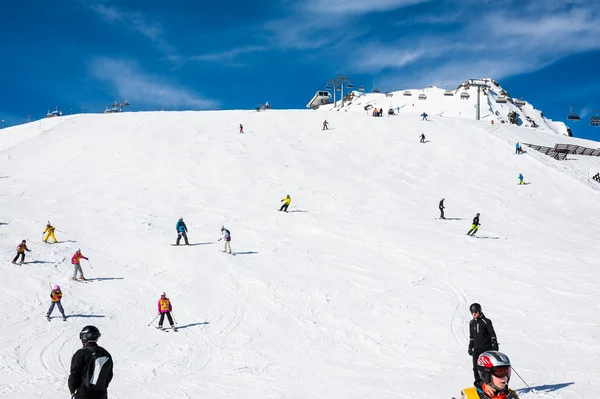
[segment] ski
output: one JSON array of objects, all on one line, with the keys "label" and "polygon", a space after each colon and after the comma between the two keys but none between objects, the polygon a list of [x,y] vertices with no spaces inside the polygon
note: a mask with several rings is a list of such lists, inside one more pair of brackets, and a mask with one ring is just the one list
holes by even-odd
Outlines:
[{"label": "ski", "polygon": [[50,316],[46,316],[47,320],[50,322],[51,321],[51,317]]},{"label": "ski", "polygon": [[167,332],[169,332],[169,330],[163,327],[156,326],[155,328],[162,331]]}]

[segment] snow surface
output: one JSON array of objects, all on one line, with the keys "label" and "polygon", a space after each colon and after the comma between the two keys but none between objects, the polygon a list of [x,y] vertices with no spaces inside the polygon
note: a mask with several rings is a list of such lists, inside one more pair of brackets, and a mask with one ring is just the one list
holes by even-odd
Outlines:
[{"label": "snow surface", "polygon": [[[108,391],[110,398],[450,398],[472,383],[471,358],[467,355],[469,304],[477,300],[494,323],[502,351],[509,355],[517,372],[539,393],[531,393],[514,373],[510,383],[525,398],[596,398],[600,389],[598,234],[600,193],[586,176],[600,171],[600,159],[574,155],[570,161],[558,161],[524,147],[528,154],[514,155],[514,141],[538,144],[575,143],[596,147],[596,143],[527,128],[433,115],[430,122],[421,122],[417,111],[378,119],[356,112],[273,111],[159,112],[83,115],[48,119],[2,130],[0,160],[3,210],[0,241],[5,264],[1,277],[4,303],[0,319],[0,398],[68,397],[67,379],[71,356],[80,346],[77,333],[87,324],[97,325],[103,334],[99,342],[113,354],[116,376]],[[180,332],[161,332],[148,325],[157,312],[157,301],[163,290],[171,297]],[[68,322],[43,317],[50,303],[48,283],[61,285]],[[72,282],[70,258],[78,247],[91,261],[82,265],[89,283]],[[174,247],[176,220],[183,215],[193,247]],[[231,229],[234,256],[220,253],[219,226]],[[28,264],[11,265],[16,246],[23,238],[29,241]],[[42,244],[41,234],[48,219],[56,226],[59,244]],[[479,238],[465,236],[476,212],[482,212]],[[289,214],[276,212],[286,193],[293,197]],[[439,198],[446,197],[446,221],[436,219]],[[532,184],[517,186],[519,172]],[[320,130],[325,115],[332,130]],[[247,134],[237,134],[241,122]],[[429,142],[418,143],[421,132]]]},{"label": "snow surface", "polygon": [[[350,111],[372,113],[373,108],[383,108],[385,116],[390,108],[397,114],[407,113],[420,115],[424,112],[431,116],[460,118],[476,120],[477,94],[477,88],[474,83],[488,86],[480,91],[480,120],[498,123],[509,123],[508,113],[516,112],[518,126],[530,128],[535,125],[538,129],[568,136],[567,126],[563,122],[555,121],[546,118],[527,101],[504,96],[509,100],[505,103],[497,103],[496,99],[506,92],[497,82],[489,78],[472,80],[464,82],[456,88],[441,89],[433,86],[423,89],[411,89],[382,93],[365,93],[358,91],[351,91],[343,103],[339,97],[335,103],[319,106],[318,110],[345,112]],[[460,96],[466,92],[469,97],[465,99]],[[523,102],[521,107],[515,103],[519,100]],[[452,96],[445,95],[446,91],[451,92]],[[368,111],[364,107],[370,107]]]}]

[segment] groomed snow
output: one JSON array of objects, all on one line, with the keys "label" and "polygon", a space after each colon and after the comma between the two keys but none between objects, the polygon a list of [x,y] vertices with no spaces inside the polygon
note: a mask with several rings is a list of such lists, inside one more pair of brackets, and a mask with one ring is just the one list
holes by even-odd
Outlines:
[{"label": "groomed snow", "polygon": [[[556,161],[534,151],[514,156],[514,141],[538,144],[575,143],[596,147],[595,143],[526,128],[431,115],[431,122],[421,122],[417,112],[373,119],[364,112],[330,113],[307,111],[224,111],[216,112],[149,112],[61,117],[6,129],[0,134],[2,201],[0,236],[4,269],[0,276],[4,296],[0,320],[0,398],[68,397],[67,380],[71,355],[81,346],[77,336],[83,326],[94,323],[103,333],[99,343],[114,355],[116,376],[108,394],[112,399],[153,398],[450,398],[472,383],[471,359],[467,353],[470,302],[482,302],[484,313],[493,320],[500,344],[518,372],[538,394],[525,391],[525,385],[514,373],[510,385],[524,398],[596,398],[600,389],[598,234],[600,194],[586,176],[600,172],[600,160],[574,156],[572,161]],[[150,326],[162,290],[171,298],[180,332],[161,332]],[[50,303],[48,283],[61,285],[68,322],[43,317]],[[91,260],[82,264],[88,283],[71,282],[70,257],[78,247]],[[176,220],[183,215],[193,247],[173,247]],[[220,253],[219,226],[230,228],[235,256]],[[10,263],[22,238],[29,242],[28,264],[16,266]],[[57,228],[58,245],[42,244],[40,235],[49,219]],[[465,236],[476,212],[482,213],[479,239]],[[277,211],[286,193],[293,198],[288,215]],[[439,198],[446,197],[446,221],[437,220]],[[532,184],[517,186],[519,172]],[[320,130],[325,116],[332,130]],[[237,134],[241,122],[247,134]],[[421,132],[429,142],[418,143]]]}]

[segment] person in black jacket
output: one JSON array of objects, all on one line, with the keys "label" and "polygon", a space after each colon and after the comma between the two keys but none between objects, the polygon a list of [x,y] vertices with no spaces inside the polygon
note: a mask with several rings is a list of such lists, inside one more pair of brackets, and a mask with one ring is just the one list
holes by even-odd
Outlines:
[{"label": "person in black jacket", "polygon": [[440,218],[441,219],[445,219],[444,212],[445,207],[444,204],[445,198],[442,198],[440,202],[439,201]]},{"label": "person in black jacket", "polygon": [[479,219],[480,215],[480,213],[477,213],[472,223],[472,228],[468,231],[467,235],[469,235],[474,236],[476,232],[477,232],[480,225]]},{"label": "person in black jacket", "polygon": [[477,367],[477,358],[484,352],[491,350],[497,351],[499,348],[495,332],[491,320],[485,317],[479,303],[473,303],[469,308],[473,318],[470,322],[469,326],[470,334],[470,339],[468,351],[469,355],[472,356],[475,381],[480,379]]},{"label": "person in black jacket", "polygon": [[97,345],[97,340],[101,335],[98,329],[94,326],[89,325],[83,328],[79,335],[84,348],[79,349],[72,357],[68,386],[73,399],[107,399],[107,389],[113,377],[113,364],[111,354],[103,348]]}]

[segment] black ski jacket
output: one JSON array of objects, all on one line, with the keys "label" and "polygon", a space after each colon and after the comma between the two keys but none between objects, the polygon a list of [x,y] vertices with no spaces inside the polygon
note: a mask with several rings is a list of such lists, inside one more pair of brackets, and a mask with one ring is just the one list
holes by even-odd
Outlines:
[{"label": "black ski jacket", "polygon": [[481,315],[478,319],[472,319],[469,324],[470,336],[469,348],[471,349],[487,351],[488,350],[498,350],[498,345],[496,335],[491,320],[485,317],[482,312]]},{"label": "black ski jacket", "polygon": [[480,222],[479,224],[479,216],[476,216],[473,220],[473,225],[478,226],[479,226]]},{"label": "black ski jacket", "polygon": [[443,209],[445,208],[444,205],[444,200],[441,200],[439,204],[439,209]]},{"label": "black ski jacket", "polygon": [[[76,392],[75,399],[107,399],[107,390],[95,392],[88,391],[85,389],[83,381],[84,371],[92,356],[93,352],[90,348],[94,348],[97,357],[106,356],[112,359],[110,353],[103,348],[99,346],[94,342],[88,342],[84,347],[80,349],[73,355],[71,363],[70,374],[68,380],[69,391],[73,394]],[[107,380],[107,387],[113,377],[113,372],[110,368]]]}]

